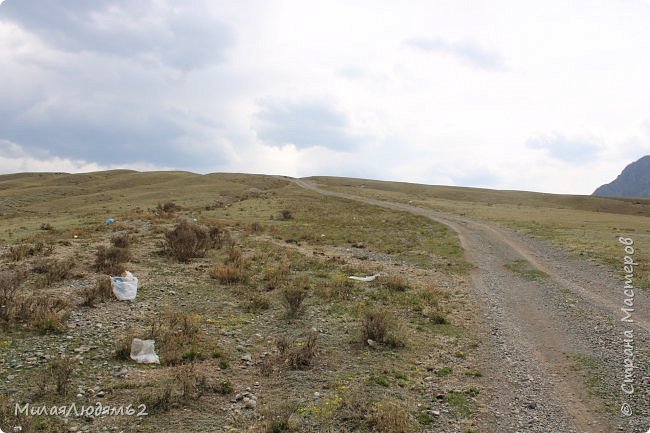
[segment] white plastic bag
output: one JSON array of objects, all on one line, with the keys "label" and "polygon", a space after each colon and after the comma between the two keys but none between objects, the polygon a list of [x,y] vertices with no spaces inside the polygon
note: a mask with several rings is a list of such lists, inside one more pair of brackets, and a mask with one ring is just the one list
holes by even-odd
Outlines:
[{"label": "white plastic bag", "polygon": [[135,337],[132,341],[130,358],[135,361],[139,363],[153,363],[160,364],[158,355],[156,355],[154,346],[156,341],[152,340],[142,340]]},{"label": "white plastic bag", "polygon": [[126,271],[126,277],[111,277],[112,289],[116,297],[120,300],[133,300],[136,298],[138,285],[138,278],[133,276],[129,271]]},{"label": "white plastic bag", "polygon": [[380,274],[376,274],[374,275],[362,277],[356,276],[349,276],[348,278],[353,280],[367,282],[375,280],[376,278],[380,276]]}]

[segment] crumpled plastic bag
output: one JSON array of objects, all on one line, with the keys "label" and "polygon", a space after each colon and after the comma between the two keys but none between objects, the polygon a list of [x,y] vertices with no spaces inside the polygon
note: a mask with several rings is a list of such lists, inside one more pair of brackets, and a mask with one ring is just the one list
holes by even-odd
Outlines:
[{"label": "crumpled plastic bag", "polygon": [[367,282],[375,280],[376,278],[380,276],[380,274],[376,274],[374,275],[362,277],[356,276],[350,276],[347,278],[358,281],[362,281]]},{"label": "crumpled plastic bag", "polygon": [[138,286],[138,278],[134,276],[130,271],[126,271],[126,277],[111,277],[111,283],[113,292],[119,300],[133,300],[136,298]]},{"label": "crumpled plastic bag", "polygon": [[144,363],[149,364],[153,363],[158,364],[160,363],[158,355],[155,352],[155,340],[142,340],[135,337],[132,341],[130,358],[135,361],[139,363]]}]

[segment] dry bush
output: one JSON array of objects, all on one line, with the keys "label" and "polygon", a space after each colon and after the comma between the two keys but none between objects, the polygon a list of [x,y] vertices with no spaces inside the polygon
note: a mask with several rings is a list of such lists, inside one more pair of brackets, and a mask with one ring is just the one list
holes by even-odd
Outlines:
[{"label": "dry bush", "polygon": [[347,300],[351,298],[353,287],[354,289],[354,283],[350,280],[346,278],[336,278],[331,284],[324,286],[320,287],[318,292],[320,296],[330,301],[335,300]]},{"label": "dry bush", "polygon": [[279,219],[282,220],[291,220],[294,218],[291,210],[285,209],[279,212]]},{"label": "dry bush", "polygon": [[233,247],[234,243],[233,239],[227,231],[220,227],[214,226],[209,227],[209,236],[211,247],[214,248],[219,249],[225,246]]},{"label": "dry bush", "polygon": [[403,276],[399,275],[394,275],[388,277],[383,281],[382,286],[387,289],[394,291],[398,291],[403,292],[411,288],[407,280]]},{"label": "dry bush", "polygon": [[29,245],[24,243],[20,243],[11,246],[9,250],[9,257],[14,261],[18,261],[22,260],[28,256],[30,249]]},{"label": "dry bush", "polygon": [[287,364],[291,369],[298,370],[305,370],[311,367],[317,354],[318,346],[318,336],[316,333],[312,333],[305,342],[299,343],[297,348],[290,351],[287,360]]},{"label": "dry bush", "polygon": [[289,317],[295,317],[301,310],[303,301],[306,298],[309,287],[309,280],[303,277],[298,279],[291,285],[284,288],[282,293],[284,301],[287,307]]},{"label": "dry bush", "polygon": [[126,249],[130,246],[131,240],[130,236],[126,233],[121,233],[114,235],[110,240],[112,246],[118,248]]},{"label": "dry bush", "polygon": [[292,347],[293,343],[286,335],[282,335],[276,339],[276,346],[280,354],[285,354]]},{"label": "dry bush", "polygon": [[234,265],[240,267],[245,265],[245,260],[242,253],[241,249],[238,248],[234,246],[228,249],[228,255],[226,258],[225,263]]},{"label": "dry bush", "polygon": [[372,403],[369,397],[369,393],[360,388],[355,387],[347,391],[341,404],[335,409],[334,418],[341,424],[350,428],[350,431],[368,431],[370,422],[370,414],[372,410]]},{"label": "dry bush", "polygon": [[16,320],[26,322],[33,328],[42,334],[59,333],[65,331],[65,322],[67,319],[69,306],[68,302],[63,299],[45,295],[27,297],[20,301],[17,311]]},{"label": "dry bush", "polygon": [[6,270],[1,272],[0,273],[0,320],[7,321],[11,320],[20,288],[25,279],[24,273]]},{"label": "dry bush", "polygon": [[198,322],[196,317],[187,312],[177,311],[169,311],[159,317],[152,320],[148,336],[145,338],[155,340],[160,349],[160,358],[162,363],[166,365],[176,365],[200,359],[207,357],[207,352],[209,345],[205,342]]},{"label": "dry bush", "polygon": [[169,372],[167,377],[157,384],[153,390],[140,396],[138,400],[143,402],[150,413],[159,413],[164,412],[174,407],[180,406],[185,402],[198,400],[207,392],[218,391],[217,387],[212,385],[204,374],[196,369],[193,365],[186,365],[174,368]]},{"label": "dry bush", "polygon": [[48,287],[57,282],[62,281],[69,277],[75,265],[74,259],[70,258],[71,259],[63,260],[47,259],[39,260],[33,265],[32,270],[33,272],[44,274],[44,277],[37,282],[37,286],[42,287]]},{"label": "dry bush", "polygon": [[206,251],[211,245],[210,234],[206,228],[193,222],[183,220],[174,227],[174,229],[170,230],[165,233],[166,248],[170,255],[180,262],[187,262],[192,258],[204,256]]},{"label": "dry bush", "polygon": [[251,233],[258,234],[263,232],[264,230],[264,226],[258,222],[253,222],[252,224],[251,222],[249,229]]},{"label": "dry bush", "polygon": [[98,279],[95,285],[86,287],[82,291],[82,296],[83,298],[82,305],[92,307],[97,303],[111,299],[113,296],[111,280],[109,276],[101,275]]},{"label": "dry bush", "polygon": [[174,214],[182,209],[179,205],[172,201],[168,201],[164,203],[158,203],[156,207],[155,213],[159,216],[168,218],[174,216]]},{"label": "dry bush", "polygon": [[376,409],[370,418],[370,423],[374,430],[383,433],[408,433],[412,431],[412,424],[407,413],[396,402],[386,402],[376,404]]},{"label": "dry bush", "polygon": [[116,275],[122,275],[125,270],[124,264],[130,260],[130,253],[128,249],[124,248],[99,246],[96,254],[94,267],[97,272],[115,276]]},{"label": "dry bush", "polygon": [[46,223],[42,223],[40,227],[40,230],[46,231],[50,231],[54,230],[54,228],[50,223],[44,222]]},{"label": "dry bush", "polygon": [[29,251],[29,255],[33,256],[38,255],[47,256],[51,255],[54,251],[54,244],[47,244],[42,241],[36,241],[33,246],[31,246]]},{"label": "dry bush", "polygon": [[287,281],[289,277],[290,273],[290,267],[288,263],[281,263],[270,270],[265,272],[262,278],[264,284],[264,288],[266,291],[270,291],[278,289],[282,287]]},{"label": "dry bush", "polygon": [[114,351],[113,355],[115,359],[120,360],[130,360],[131,348],[132,342],[134,338],[137,338],[138,334],[133,328],[129,328],[120,333],[114,341]]},{"label": "dry bush", "polygon": [[271,304],[269,300],[266,296],[259,293],[254,293],[249,296],[248,302],[245,308],[247,312],[259,312],[270,309]]},{"label": "dry bush", "polygon": [[56,394],[63,396],[67,395],[68,391],[68,387],[70,384],[74,370],[74,366],[72,360],[61,357],[51,360],[45,368],[44,376],[46,380],[45,383],[53,384]]},{"label": "dry bush", "polygon": [[397,325],[392,313],[382,308],[374,308],[366,311],[361,324],[361,340],[362,344],[366,345],[370,344],[369,340],[395,348],[404,346],[403,339],[399,336]]}]

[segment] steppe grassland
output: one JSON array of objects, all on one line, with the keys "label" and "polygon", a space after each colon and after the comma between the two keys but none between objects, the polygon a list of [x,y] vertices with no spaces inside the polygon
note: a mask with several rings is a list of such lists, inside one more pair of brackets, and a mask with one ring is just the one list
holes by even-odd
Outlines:
[{"label": "steppe grassland", "polygon": [[549,241],[576,254],[605,264],[622,274],[623,247],[616,239],[620,236],[632,237],[635,243],[635,257],[640,265],[636,269],[636,286],[646,290],[650,290],[650,199],[627,199],[547,194],[517,191],[502,191],[481,189],[423,185],[403,183],[341,178],[317,177],[312,180],[325,188],[362,196],[414,205],[488,220]]},{"label": "steppe grassland", "polygon": [[[464,284],[468,268],[454,232],[426,219],[310,193],[273,177],[244,175],[195,175],[187,173],[137,173],[121,171],[75,175],[25,175],[1,180],[3,267],[7,272],[26,270],[23,295],[60,298],[68,304],[48,327],[31,323],[31,317],[19,317],[2,325],[3,377],[2,405],[6,422],[11,421],[11,401],[92,404],[99,400],[112,405],[146,402],[152,415],[138,419],[138,431],[204,431],[209,428],[268,431],[413,431],[447,425],[472,427],[481,381],[474,362],[477,343],[471,336],[472,304]],[[89,304],[89,293],[101,294],[103,275],[96,270],[98,246],[112,247],[117,236],[128,236],[128,259],[123,265],[140,278],[141,286],[135,304],[97,298]],[[181,221],[195,222],[216,231],[213,244],[202,254],[183,263],[173,259],[166,245],[167,234]],[[153,367],[135,364],[127,359],[128,343],[135,336],[156,338],[162,365]],[[34,271],[38,262],[52,263],[70,259],[70,272],[61,279],[43,285],[43,275]],[[100,431],[104,427],[130,427],[135,419],[98,418],[91,424],[78,419],[68,420],[81,430]],[[20,420],[27,431],[60,431],[62,421],[55,416]],[[372,283],[351,282],[347,275],[382,274]],[[436,396],[445,416],[433,416],[431,398]],[[26,245],[27,253],[18,259],[9,253],[17,245]],[[240,274],[234,281],[223,277],[227,266]],[[65,354],[66,364],[43,354]],[[116,219],[114,225],[103,222],[108,217]],[[248,387],[252,396],[240,396]]]}]

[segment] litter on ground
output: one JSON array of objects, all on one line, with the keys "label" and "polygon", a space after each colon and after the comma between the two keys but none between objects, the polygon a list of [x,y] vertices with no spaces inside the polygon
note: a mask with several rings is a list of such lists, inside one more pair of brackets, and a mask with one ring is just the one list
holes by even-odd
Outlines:
[{"label": "litter on ground", "polygon": [[130,358],[135,361],[139,363],[145,363],[150,364],[152,363],[159,364],[159,358],[155,351],[155,340],[142,340],[135,337],[132,341]]},{"label": "litter on ground", "polygon": [[130,271],[126,271],[126,276],[122,277],[111,277],[111,283],[113,292],[119,300],[133,300],[136,298],[138,286],[138,278],[134,276]]},{"label": "litter on ground", "polygon": [[380,276],[380,274],[376,274],[374,275],[361,277],[359,276],[350,276],[347,278],[358,281],[362,281],[367,282],[375,280],[376,278]]}]

